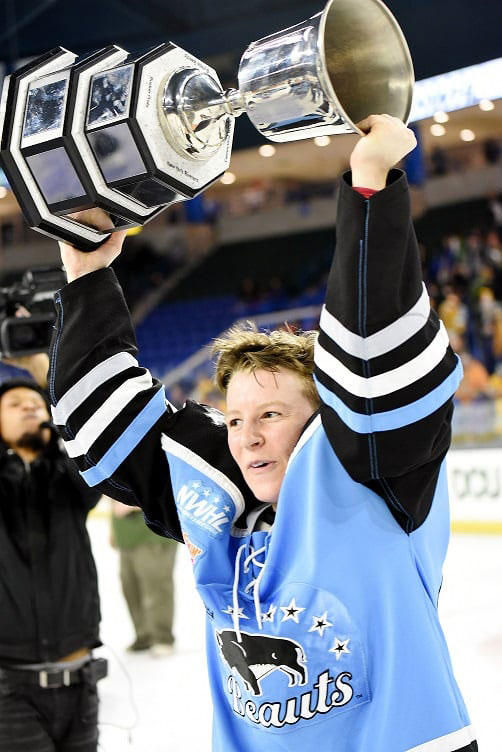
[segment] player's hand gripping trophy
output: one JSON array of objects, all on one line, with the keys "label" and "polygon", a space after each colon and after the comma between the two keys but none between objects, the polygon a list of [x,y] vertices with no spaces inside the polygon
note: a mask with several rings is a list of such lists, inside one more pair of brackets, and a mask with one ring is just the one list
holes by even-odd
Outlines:
[{"label": "player's hand gripping trophy", "polygon": [[[169,41],[136,56],[115,45],[81,57],[59,47],[34,60],[5,79],[0,107],[1,163],[30,226],[84,250],[95,250],[115,231],[144,224],[170,204],[197,196],[224,173],[229,166],[235,118],[245,111],[256,128],[268,139],[278,142],[360,131],[357,124],[373,113],[387,113],[407,121],[411,107],[414,78],[408,46],[396,21],[381,0],[329,0],[323,11],[308,20],[252,43],[239,61],[238,88],[224,91],[213,69]],[[105,212],[82,211],[98,207]]]}]

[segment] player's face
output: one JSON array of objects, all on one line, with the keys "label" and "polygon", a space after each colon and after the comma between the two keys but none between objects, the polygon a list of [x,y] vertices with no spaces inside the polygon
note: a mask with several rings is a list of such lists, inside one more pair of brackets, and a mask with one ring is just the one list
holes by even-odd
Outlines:
[{"label": "player's face", "polygon": [[289,458],[299,438],[303,428],[316,409],[305,393],[304,384],[300,376],[288,369],[280,369],[276,373],[261,369],[253,373],[238,370],[232,377],[227,388],[226,422],[228,429],[229,448],[243,475],[245,480],[257,499],[276,505]]},{"label": "player's face", "polygon": [[0,427],[3,440],[10,446],[16,446],[22,435],[38,433],[41,422],[48,421],[50,417],[44,399],[38,392],[26,387],[17,387],[9,390],[3,394],[0,400]]}]

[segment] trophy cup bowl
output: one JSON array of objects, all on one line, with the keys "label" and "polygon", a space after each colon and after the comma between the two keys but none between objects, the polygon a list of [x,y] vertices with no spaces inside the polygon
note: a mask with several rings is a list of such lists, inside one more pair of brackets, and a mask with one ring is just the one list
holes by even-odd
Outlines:
[{"label": "trophy cup bowl", "polygon": [[396,21],[384,4],[378,0],[330,0],[321,13],[297,25],[251,44],[242,56],[238,73],[239,89],[247,113],[256,128],[268,139],[278,142],[290,141],[318,136],[362,132],[356,125],[370,114],[386,113],[407,121],[411,109],[414,77],[411,59],[405,39]]},{"label": "trophy cup bowl", "polygon": [[[389,113],[407,122],[411,106],[414,78],[410,53],[398,24],[381,0],[329,0],[322,12],[294,26],[253,42],[244,52],[238,69],[238,89],[223,90],[215,70],[169,41],[135,56],[114,45],[80,58],[61,47],[34,60],[5,79],[0,106],[0,162],[31,228],[89,251],[99,247],[116,230],[144,224],[172,203],[195,197],[220,177],[229,167],[235,118],[245,112],[259,132],[269,140],[282,142],[327,135],[361,132],[357,124],[370,114]],[[82,211],[96,207],[104,210],[106,219],[99,227],[91,225]]]}]

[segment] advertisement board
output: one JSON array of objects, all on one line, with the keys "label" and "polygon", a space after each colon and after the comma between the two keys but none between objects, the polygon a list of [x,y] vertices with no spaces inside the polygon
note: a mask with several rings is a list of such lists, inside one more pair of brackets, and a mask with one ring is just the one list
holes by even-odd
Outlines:
[{"label": "advertisement board", "polygon": [[452,528],[459,531],[486,532],[502,532],[502,448],[451,450],[447,458],[447,464],[451,509]]}]

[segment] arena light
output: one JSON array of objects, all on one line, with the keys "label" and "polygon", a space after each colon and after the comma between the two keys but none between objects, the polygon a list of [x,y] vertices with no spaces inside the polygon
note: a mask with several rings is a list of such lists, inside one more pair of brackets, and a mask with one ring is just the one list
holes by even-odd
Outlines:
[{"label": "arena light", "polygon": [[479,103],[479,108],[483,111],[490,111],[494,110],[495,106],[494,102],[489,99],[482,99]]},{"label": "arena light", "polygon": [[467,142],[474,141],[476,137],[474,132],[470,129],[462,129],[460,132],[460,137],[462,140]]},{"label": "arena light", "polygon": [[319,136],[314,138],[314,142],[316,146],[323,147],[328,145],[332,142],[329,136]]},{"label": "arena light", "polygon": [[227,172],[221,177],[220,182],[225,185],[229,185],[233,184],[236,180],[236,175],[231,172]]},{"label": "arena light", "polygon": [[438,123],[433,123],[430,128],[430,131],[432,135],[438,137],[443,136],[446,132],[446,130],[443,125]]},{"label": "arena light", "polygon": [[449,121],[449,114],[443,111],[438,111],[434,114],[433,118],[435,122],[440,124],[445,123]]},{"label": "arena light", "polygon": [[265,144],[259,147],[259,154],[263,157],[268,158],[274,156],[276,152],[276,148],[273,145],[269,144]]}]

